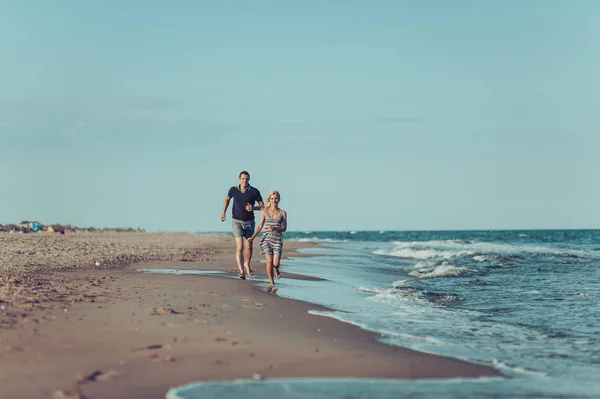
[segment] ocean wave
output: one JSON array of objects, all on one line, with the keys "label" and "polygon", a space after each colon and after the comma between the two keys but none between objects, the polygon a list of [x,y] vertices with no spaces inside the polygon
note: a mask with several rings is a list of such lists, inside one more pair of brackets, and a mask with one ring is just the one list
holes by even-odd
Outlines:
[{"label": "ocean wave", "polygon": [[375,294],[381,296],[389,296],[393,297],[400,296],[405,296],[409,294],[413,291],[410,287],[406,287],[405,285],[413,282],[413,280],[400,280],[393,283],[391,287],[356,287],[355,289],[359,291]]},{"label": "ocean wave", "polygon": [[376,255],[381,255],[397,257],[408,259],[421,259],[419,260],[437,258],[449,259],[455,257],[470,256],[475,254],[475,252],[465,250],[455,251],[442,251],[435,249],[424,249],[402,248],[395,248],[390,250],[378,249],[371,252]]},{"label": "ocean wave", "polygon": [[516,375],[523,375],[541,377],[548,377],[546,373],[538,370],[528,369],[520,366],[512,365],[503,362],[496,359],[492,359],[491,363],[493,367],[500,371],[504,371],[511,374]]},{"label": "ocean wave", "polygon": [[356,290],[364,292],[366,292],[378,294],[389,294],[393,292],[394,288],[383,288],[363,287],[357,287]]},{"label": "ocean wave", "polygon": [[440,305],[448,307],[453,307],[458,305],[462,303],[463,299],[458,295],[450,293],[436,292],[424,292],[423,294],[426,299],[430,302]]},{"label": "ocean wave", "polygon": [[385,250],[381,249],[375,250],[372,253],[376,255],[394,256],[409,259],[427,259],[439,256],[440,252],[432,249],[426,250],[416,250],[408,248],[395,248],[391,250]]},{"label": "ocean wave", "polygon": [[305,237],[301,238],[291,238],[287,240],[290,241],[303,242],[324,243],[344,243],[349,241],[345,239],[343,240],[339,239],[325,238],[312,237],[308,238],[309,237]]},{"label": "ocean wave", "polygon": [[455,266],[451,264],[446,263],[444,264],[438,265],[431,267],[426,268],[422,267],[414,270],[409,273],[410,276],[416,277],[421,279],[428,278],[451,277],[459,277],[472,270],[466,267]]},{"label": "ocean wave", "polygon": [[424,342],[435,345],[444,346],[448,345],[444,341],[428,336],[419,336],[393,331],[383,328],[374,328],[365,323],[358,322],[349,318],[344,317],[343,313],[338,312],[326,311],[309,310],[308,313],[314,315],[328,317],[336,320],[354,325],[362,329],[376,333],[384,336],[401,338],[412,341]]},{"label": "ocean wave", "polygon": [[[366,292],[376,294],[375,296],[381,298],[386,298],[384,297],[395,299],[401,297],[406,297],[411,295],[416,290],[410,289],[399,289],[399,286],[395,285],[391,287],[378,288],[374,287],[358,287],[355,289],[359,291]],[[410,281],[409,279],[405,281]]]},{"label": "ocean wave", "polygon": [[372,254],[412,259],[428,259],[439,258],[446,259],[468,256],[479,262],[520,259],[532,255],[549,255],[568,259],[569,262],[581,259],[600,259],[600,254],[580,249],[551,247],[539,245],[505,244],[500,243],[474,242],[467,240],[433,240],[431,241],[392,241],[393,248],[381,248],[373,250]]},{"label": "ocean wave", "polygon": [[[406,285],[414,280],[405,280],[394,283],[392,287],[361,287],[356,290],[376,294],[368,299],[377,302],[385,303],[394,307],[400,308],[407,312],[414,314],[425,311],[432,305],[441,306],[447,308],[456,306],[462,303],[463,299],[458,295],[450,292],[437,292],[414,288],[413,286]],[[463,311],[464,314],[474,314],[469,311]]]}]

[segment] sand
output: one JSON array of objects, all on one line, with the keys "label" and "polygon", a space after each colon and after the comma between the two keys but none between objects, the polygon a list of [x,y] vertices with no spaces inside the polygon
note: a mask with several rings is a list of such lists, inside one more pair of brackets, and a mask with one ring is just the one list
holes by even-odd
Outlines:
[{"label": "sand", "polygon": [[[40,233],[20,235],[0,234],[0,398],[163,398],[170,387],[200,380],[224,380],[254,378],[315,377],[442,378],[500,376],[494,369],[457,360],[389,346],[376,341],[374,334],[329,318],[307,314],[315,305],[278,297],[276,292],[265,292],[249,279],[242,281],[236,277],[233,237],[166,233],[76,233],[61,235]],[[167,268],[223,271],[229,277],[200,275],[167,275],[140,273],[139,268]],[[252,264],[256,276],[265,276],[263,267],[257,244]],[[286,242],[286,255],[312,244]],[[305,278],[294,274],[291,266],[282,266],[283,278]]]}]

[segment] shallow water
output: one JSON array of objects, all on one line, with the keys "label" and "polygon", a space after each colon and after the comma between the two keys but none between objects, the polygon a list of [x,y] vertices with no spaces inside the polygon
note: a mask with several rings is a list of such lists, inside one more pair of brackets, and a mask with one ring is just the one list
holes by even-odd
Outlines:
[{"label": "shallow water", "polygon": [[510,397],[545,398],[549,397],[600,398],[600,384],[597,380],[600,358],[600,231],[576,231],[409,232],[349,232],[287,233],[286,239],[327,243],[336,249],[310,249],[305,252],[338,255],[292,259],[283,262],[282,271],[292,263],[294,273],[322,277],[325,281],[278,280],[278,295],[322,305],[335,310],[314,313],[348,322],[378,333],[382,342],[462,359],[491,366],[515,378],[508,380],[485,379],[481,380],[440,381],[286,380],[199,384],[193,389],[188,389],[185,398],[205,398],[220,392],[221,397],[233,397],[243,391],[246,398],[271,393],[300,398],[308,388],[318,397],[362,397],[361,392],[377,397],[445,397]]},{"label": "shallow water", "polygon": [[365,399],[376,398],[381,399],[412,398],[437,399],[442,398],[454,399],[467,398],[494,398],[498,399],[509,398],[590,398],[585,394],[563,386],[547,386],[544,381],[538,381],[533,387],[530,381],[517,380],[509,381],[493,379],[463,380],[465,379],[449,380],[409,381],[393,380],[332,379],[282,379],[261,381],[247,380],[238,380],[231,382],[200,382],[170,389],[166,397],[168,399],[216,399],[229,398],[262,399],[267,396],[295,399]]}]

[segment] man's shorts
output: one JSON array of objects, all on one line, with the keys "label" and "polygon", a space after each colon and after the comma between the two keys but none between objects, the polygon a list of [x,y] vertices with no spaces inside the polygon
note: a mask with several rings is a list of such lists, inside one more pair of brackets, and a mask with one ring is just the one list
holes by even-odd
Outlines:
[{"label": "man's shorts", "polygon": [[248,221],[244,221],[233,219],[232,224],[234,238],[250,238],[254,234],[255,228],[255,220]]}]

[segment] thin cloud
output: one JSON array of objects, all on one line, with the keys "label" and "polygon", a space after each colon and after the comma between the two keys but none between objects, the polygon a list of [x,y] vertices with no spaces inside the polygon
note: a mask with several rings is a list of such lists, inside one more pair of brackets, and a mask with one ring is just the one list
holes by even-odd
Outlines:
[{"label": "thin cloud", "polygon": [[369,125],[401,124],[417,124],[422,122],[422,119],[418,117],[383,117],[379,118],[351,119],[312,120],[302,121],[285,121],[276,123],[279,125],[286,125],[295,126],[293,125],[304,126],[308,125],[315,126],[337,126],[335,125],[344,126]]},{"label": "thin cloud", "polygon": [[[4,134],[19,134],[16,130],[12,132],[5,127],[17,127],[30,130],[37,126],[44,126],[44,131],[54,134],[64,134],[71,135],[80,134],[84,131],[97,134],[101,130],[108,131],[106,127],[117,126],[124,122],[129,123],[151,125],[161,128],[170,127],[169,135],[177,134],[180,129],[193,130],[223,134],[238,131],[241,127],[233,123],[216,120],[212,120],[196,110],[183,104],[167,101],[115,99],[114,101],[105,100],[67,101],[49,101],[41,99],[37,101],[18,101],[0,100],[0,126]],[[141,135],[144,129],[139,129]],[[132,130],[131,135],[137,135]]]},{"label": "thin cloud", "polygon": [[81,121],[76,121],[72,126],[70,130],[70,133],[73,135],[81,134],[84,130],[85,125],[86,126],[85,122]]},{"label": "thin cloud", "polygon": [[370,120],[371,121],[367,120],[364,122],[371,123],[387,123],[391,124],[418,123],[422,122],[422,119],[418,117],[390,117],[388,118],[382,118]]}]

